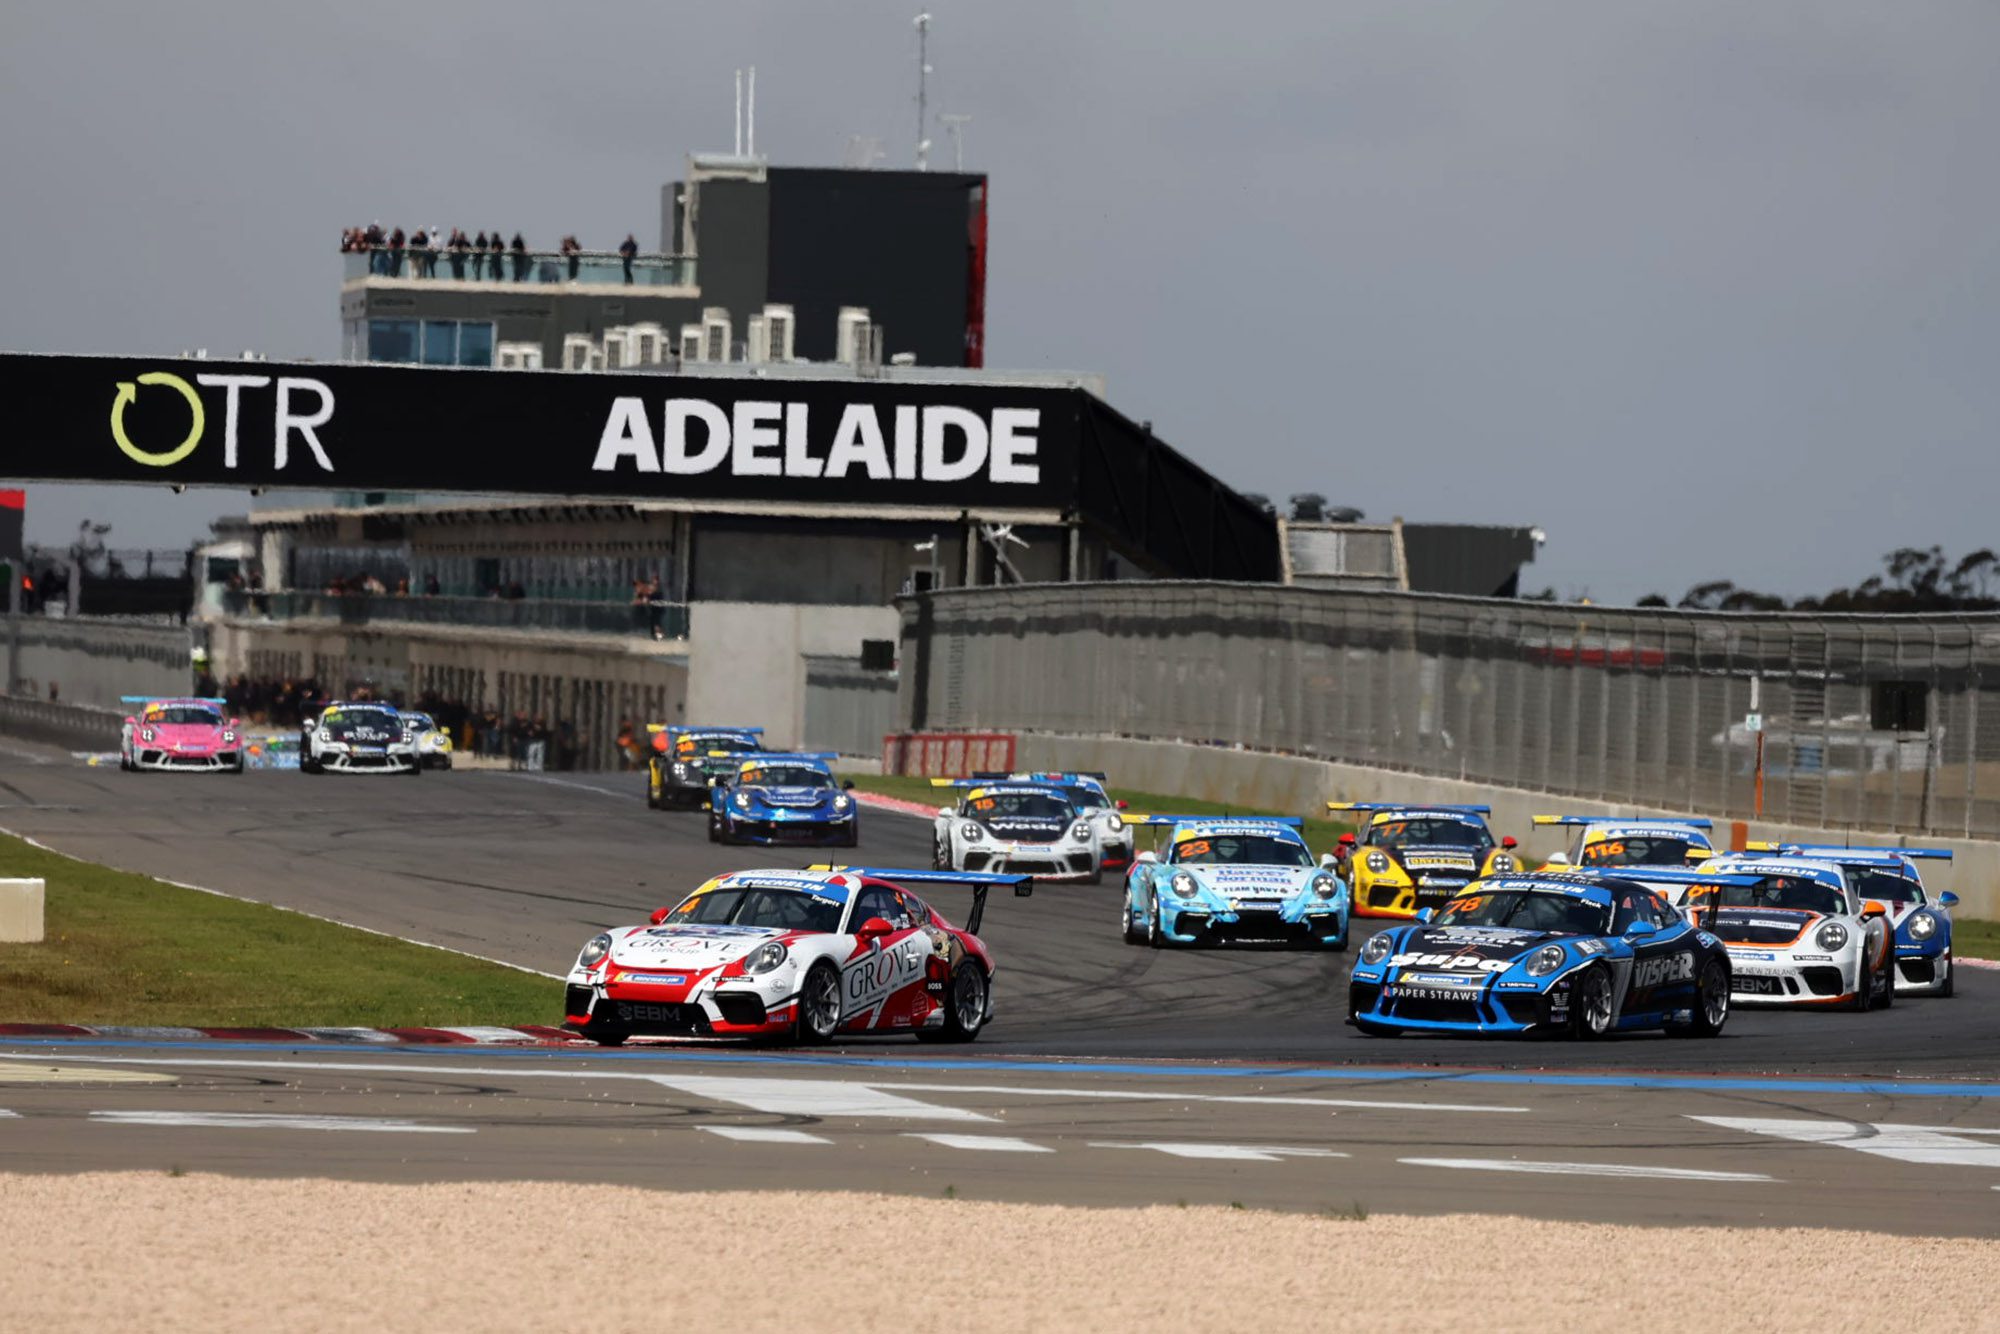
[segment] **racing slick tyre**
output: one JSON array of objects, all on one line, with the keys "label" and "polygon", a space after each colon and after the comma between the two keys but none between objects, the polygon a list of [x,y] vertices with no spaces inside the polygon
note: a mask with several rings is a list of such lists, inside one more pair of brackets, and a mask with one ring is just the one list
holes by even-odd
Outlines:
[{"label": "racing slick tyre", "polygon": [[938,871],[946,871],[952,869],[943,840],[934,838],[933,845],[932,869]]},{"label": "racing slick tyre", "polygon": [[1720,1034],[1728,1018],[1730,994],[1730,980],[1727,969],[1720,959],[1711,958],[1703,967],[1696,983],[1696,994],[1690,1022],[1683,1024],[1668,1024],[1665,1029],[1667,1036],[1685,1038],[1711,1038]]},{"label": "racing slick tyre", "polygon": [[1149,901],[1145,922],[1145,941],[1152,949],[1163,949],[1172,944],[1161,930],[1157,901]]},{"label": "racing slick tyre", "polygon": [[1874,996],[1875,976],[1874,971],[1863,962],[1857,969],[1856,992],[1844,1008],[1857,1012],[1867,1012],[1874,1008],[1875,1000]]},{"label": "racing slick tyre", "polygon": [[1611,979],[1608,970],[1598,965],[1592,965],[1580,973],[1574,985],[1571,1003],[1572,1036],[1582,1040],[1597,1040],[1609,1034],[1614,1020]]},{"label": "racing slick tyre", "polygon": [[579,1030],[581,1036],[601,1046],[614,1047],[623,1045],[631,1035],[626,1031],[609,1025],[590,1024]]},{"label": "racing slick tyre", "polygon": [[656,768],[649,765],[648,770],[647,805],[650,810],[665,810],[668,804],[663,797],[663,784]]},{"label": "racing slick tyre", "polygon": [[1950,951],[1946,951],[1941,957],[1940,961],[1946,969],[1943,983],[1936,994],[1941,998],[1948,998],[1953,996],[1955,987],[1955,969]]},{"label": "racing slick tyre", "polygon": [[831,1040],[838,1028],[840,1017],[840,989],[838,971],[829,963],[822,959],[810,968],[802,982],[796,1007],[793,1037],[798,1045],[822,1045]]},{"label": "racing slick tyre", "polygon": [[1878,1008],[1887,1009],[1893,1005],[1895,996],[1896,967],[1894,960],[1892,940],[1882,971],[1882,989],[1878,1004]]},{"label": "racing slick tyre", "polygon": [[945,1024],[939,1028],[917,1030],[916,1035],[920,1040],[938,1042],[969,1042],[975,1039],[985,1021],[988,992],[988,982],[984,971],[976,962],[962,961],[952,976],[945,1006]]},{"label": "racing slick tyre", "polygon": [[1122,933],[1125,944],[1136,945],[1147,943],[1147,934],[1142,926],[1135,926],[1132,915],[1130,899],[1121,899],[1120,911],[1122,926]]}]

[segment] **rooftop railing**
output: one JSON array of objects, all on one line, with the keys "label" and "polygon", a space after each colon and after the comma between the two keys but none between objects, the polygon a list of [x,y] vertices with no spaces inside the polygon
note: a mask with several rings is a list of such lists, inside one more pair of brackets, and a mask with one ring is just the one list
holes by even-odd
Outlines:
[{"label": "rooftop railing", "polygon": [[344,281],[374,278],[409,281],[537,285],[592,284],[664,288],[693,286],[696,280],[694,259],[685,255],[639,254],[629,259],[615,252],[586,251],[568,255],[549,251],[481,251],[403,247],[343,252]]},{"label": "rooftop railing", "polygon": [[319,619],[354,625],[386,622],[681,639],[687,635],[687,609],[685,604],[490,597],[480,598],[385,594],[339,594],[297,591],[265,592],[231,590],[223,595],[223,609],[231,616],[264,617],[276,621]]}]

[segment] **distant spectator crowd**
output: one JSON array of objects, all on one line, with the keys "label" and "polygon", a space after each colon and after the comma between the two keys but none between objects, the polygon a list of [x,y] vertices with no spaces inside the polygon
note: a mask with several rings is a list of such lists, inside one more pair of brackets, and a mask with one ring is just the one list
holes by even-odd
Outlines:
[{"label": "distant spectator crowd", "polygon": [[[341,235],[341,253],[368,255],[369,273],[387,277],[435,278],[442,257],[453,281],[529,281],[535,257],[518,230],[507,240],[498,229],[467,235],[462,228],[419,227],[407,233],[400,225],[385,232],[378,220],[365,227],[346,228]],[[563,236],[558,248],[570,281],[578,281],[583,250],[575,235]],[[639,252],[635,236],[629,233],[616,250],[622,261],[624,282],[633,283],[633,263]]]}]

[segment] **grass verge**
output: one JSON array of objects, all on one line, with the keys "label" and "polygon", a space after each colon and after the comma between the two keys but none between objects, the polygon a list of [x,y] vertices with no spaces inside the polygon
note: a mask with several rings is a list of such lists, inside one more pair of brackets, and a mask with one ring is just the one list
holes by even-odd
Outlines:
[{"label": "grass verge", "polygon": [[560,981],[263,905],[235,900],[76,860],[0,835],[0,876],[42,878],[46,883],[46,940],[37,944],[0,944],[0,1022],[198,1026],[379,1026],[502,1025],[561,1022]]},{"label": "grass verge", "polygon": [[1956,956],[2000,961],[2000,922],[1988,920],[1954,918],[1952,948]]},{"label": "grass verge", "polygon": [[[1202,815],[1270,815],[1297,816],[1300,812],[1274,811],[1245,805],[1231,805],[1177,796],[1149,793],[1112,786],[1108,789],[1115,798],[1125,801],[1132,812],[1153,812]],[[848,775],[860,790],[934,806],[946,804],[950,791],[932,786],[928,778],[870,774]],[[1315,852],[1330,850],[1340,834],[1353,830],[1351,823],[1306,815],[1304,835]],[[1146,847],[1142,830],[1140,848]]]}]

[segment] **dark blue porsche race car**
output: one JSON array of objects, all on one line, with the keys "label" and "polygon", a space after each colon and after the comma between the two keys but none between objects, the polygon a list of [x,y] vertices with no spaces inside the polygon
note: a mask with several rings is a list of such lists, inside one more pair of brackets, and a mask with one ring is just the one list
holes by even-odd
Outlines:
[{"label": "dark blue porsche race car", "polygon": [[1730,965],[1726,949],[1714,935],[1689,924],[1663,896],[1643,884],[1615,878],[1543,873],[1488,878],[1469,885],[1426,922],[1390,928],[1367,940],[1350,982],[1349,1021],[1368,1035],[1416,1031],[1473,1034],[1541,1033],[1593,1039],[1622,1030],[1662,1028],[1675,1035],[1713,1037],[1722,1031],[1730,1009]]},{"label": "dark blue porsche race car", "polygon": [[858,838],[858,808],[846,785],[837,782],[828,766],[831,754],[754,753],[740,756],[732,771],[716,780],[710,790],[709,838],[724,844],[796,845],[854,847]]}]

